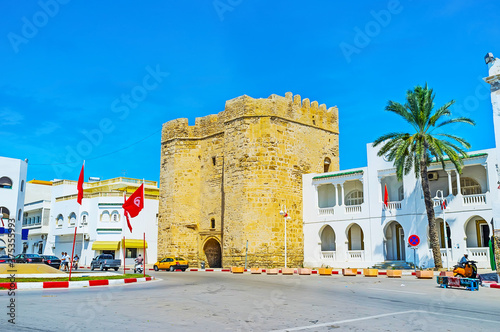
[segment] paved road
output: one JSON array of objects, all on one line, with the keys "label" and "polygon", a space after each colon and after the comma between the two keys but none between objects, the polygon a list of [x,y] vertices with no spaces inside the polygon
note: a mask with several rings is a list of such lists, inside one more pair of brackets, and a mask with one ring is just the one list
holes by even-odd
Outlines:
[{"label": "paved road", "polygon": [[[164,280],[131,285],[102,288],[79,289],[35,290],[18,292],[16,298],[16,331],[101,331],[107,329],[111,331],[129,331],[151,329],[178,331],[269,331],[273,330],[294,331],[457,331],[465,330],[484,331],[498,330],[500,325],[500,290],[483,288],[478,292],[471,292],[459,289],[441,289],[436,287],[435,280],[417,280],[414,276],[401,279],[329,276],[301,276],[233,275],[227,272],[152,272],[156,277]],[[0,307],[6,308],[8,298],[4,291],[0,296]],[[7,331],[5,317],[3,313],[0,317],[1,331]]]}]

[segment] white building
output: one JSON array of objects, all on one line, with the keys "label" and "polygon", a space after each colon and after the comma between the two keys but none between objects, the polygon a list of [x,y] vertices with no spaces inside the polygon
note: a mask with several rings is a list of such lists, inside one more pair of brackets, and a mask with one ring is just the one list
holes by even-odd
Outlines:
[{"label": "white building", "polygon": [[[28,162],[17,159],[8,158],[4,157],[0,157],[0,216],[1,220],[0,227],[8,229],[9,219],[15,219],[15,249],[14,253],[19,253],[22,247],[21,236],[21,221],[23,213],[23,208],[25,192],[25,186]],[[8,235],[3,232],[0,235],[0,255],[9,253],[8,247]]]},{"label": "white building", "polygon": [[[50,203],[47,208],[47,200],[37,198],[34,202],[27,203],[24,224],[23,228],[30,228],[29,239],[26,244],[27,251],[38,253],[41,245],[43,254],[53,254],[59,257],[63,251],[71,254],[73,247],[73,242],[76,226],[76,239],[74,252],[79,255],[81,265],[88,266],[93,257],[101,253],[112,253],[116,259],[121,259],[125,256],[127,265],[132,265],[135,258],[140,254],[145,257],[147,263],[155,263],[157,258],[157,235],[158,189],[156,181],[145,181],[145,206],[139,215],[131,220],[133,232],[129,231],[122,207],[125,191],[129,197],[141,184],[142,180],[121,177],[102,181],[88,182],[84,183],[84,197],[81,207],[77,202],[77,182],[66,180],[53,181],[50,187]],[[146,254],[143,249],[143,233],[146,240]],[[125,247],[122,241],[125,236]]]},{"label": "white building", "polygon": [[[367,167],[327,173],[303,175],[304,262],[304,266],[367,267],[387,261],[407,261],[423,267],[434,267],[433,256],[429,244],[427,218],[420,181],[416,180],[413,172],[404,177],[402,182],[398,182],[393,164],[377,156],[378,148],[373,148],[371,142],[367,147]],[[489,237],[500,228],[500,216],[496,209],[500,207],[498,165],[500,137],[500,59],[491,59],[489,65],[490,75],[485,80],[492,85],[492,99],[497,148],[471,152],[465,161],[462,174],[458,174],[451,163],[447,162],[444,169],[440,163],[434,163],[429,167],[431,196],[436,196],[440,189],[449,205],[444,212],[436,200],[435,207],[443,264],[451,267],[467,252],[470,259],[478,261],[480,267],[489,268]],[[421,243],[415,251],[407,246],[409,235],[418,235]],[[383,202],[385,185],[390,199],[387,209]],[[449,237],[446,242],[443,219],[445,219]]]},{"label": "white building", "polygon": [[51,196],[52,182],[48,181],[33,180],[26,182],[26,191],[24,203],[24,211],[22,225],[23,229],[28,229],[28,240],[22,241],[22,253],[31,253],[42,254],[47,242],[47,235],[49,231],[50,212]]}]

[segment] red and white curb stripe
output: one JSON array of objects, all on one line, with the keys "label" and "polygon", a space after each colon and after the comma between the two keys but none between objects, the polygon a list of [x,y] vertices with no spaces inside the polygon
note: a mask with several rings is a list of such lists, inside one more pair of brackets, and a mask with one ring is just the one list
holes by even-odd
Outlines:
[{"label": "red and white curb stripe", "polygon": [[500,284],[493,282],[491,282],[483,281],[482,286],[484,287],[491,288],[495,288],[500,289]]},{"label": "red and white curb stripe", "polygon": [[114,279],[95,280],[79,281],[58,281],[36,282],[24,282],[4,283],[0,283],[0,287],[8,289],[36,289],[59,288],[78,288],[100,286],[118,285],[125,284],[140,282],[150,281],[156,279],[153,277],[146,277],[142,278],[136,278]]}]

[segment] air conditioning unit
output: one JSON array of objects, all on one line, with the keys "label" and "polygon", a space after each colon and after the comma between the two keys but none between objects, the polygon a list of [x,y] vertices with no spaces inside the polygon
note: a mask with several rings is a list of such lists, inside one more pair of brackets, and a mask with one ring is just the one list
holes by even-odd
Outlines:
[{"label": "air conditioning unit", "polygon": [[438,180],[439,176],[437,171],[430,171],[432,172],[428,172],[427,175],[429,181],[434,181]]}]

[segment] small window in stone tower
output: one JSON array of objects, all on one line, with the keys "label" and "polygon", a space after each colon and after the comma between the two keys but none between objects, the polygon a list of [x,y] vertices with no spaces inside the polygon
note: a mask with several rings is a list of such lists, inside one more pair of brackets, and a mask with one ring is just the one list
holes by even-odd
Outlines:
[{"label": "small window in stone tower", "polygon": [[212,157],[212,162],[215,167],[216,164],[216,157]]},{"label": "small window in stone tower", "polygon": [[324,170],[325,174],[327,172],[329,172],[329,168],[331,163],[331,161],[327,156],[324,160]]},{"label": "small window in stone tower", "polygon": [[211,220],[211,228],[214,229],[215,227],[215,220],[213,217]]}]

